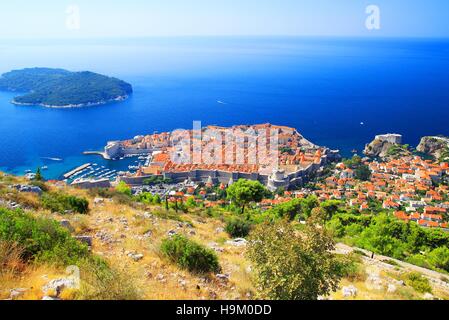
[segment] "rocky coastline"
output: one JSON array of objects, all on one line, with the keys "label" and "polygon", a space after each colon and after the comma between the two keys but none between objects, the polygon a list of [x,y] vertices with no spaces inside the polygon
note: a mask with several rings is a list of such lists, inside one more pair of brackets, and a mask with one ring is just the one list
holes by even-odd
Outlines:
[{"label": "rocky coastline", "polygon": [[18,106],[38,106],[47,108],[58,109],[64,109],[81,108],[98,106],[107,104],[115,102],[121,102],[127,100],[129,97],[129,95],[125,95],[123,96],[119,96],[113,99],[105,100],[97,102],[93,102],[82,104],[73,104],[57,106],[58,105],[41,104],[25,103],[19,102],[13,99],[11,103]]}]

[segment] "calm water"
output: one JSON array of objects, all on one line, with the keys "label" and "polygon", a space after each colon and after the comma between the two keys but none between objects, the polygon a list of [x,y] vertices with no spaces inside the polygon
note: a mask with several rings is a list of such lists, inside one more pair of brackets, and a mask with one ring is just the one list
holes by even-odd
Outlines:
[{"label": "calm water", "polygon": [[[131,99],[122,103],[89,108],[64,110],[15,106],[9,103],[14,95],[0,91],[0,170],[21,174],[26,170],[46,165],[50,168],[45,173],[46,178],[57,178],[64,172],[80,164],[94,161],[118,169],[128,164],[107,162],[95,157],[81,155],[83,151],[101,149],[108,140],[131,138],[136,135],[180,128],[191,128],[193,120],[200,120],[205,124],[229,125],[247,123],[272,123],[293,126],[315,143],[339,149],[347,156],[352,149],[360,150],[375,134],[393,132],[403,134],[406,143],[417,144],[421,135],[449,134],[449,41],[425,40],[386,40],[265,38],[175,39],[125,40],[118,42],[1,43],[0,48],[0,73],[13,69],[37,66],[60,67],[72,70],[89,70],[119,77],[133,84],[135,92]],[[54,157],[64,159],[60,163],[43,158]]]}]

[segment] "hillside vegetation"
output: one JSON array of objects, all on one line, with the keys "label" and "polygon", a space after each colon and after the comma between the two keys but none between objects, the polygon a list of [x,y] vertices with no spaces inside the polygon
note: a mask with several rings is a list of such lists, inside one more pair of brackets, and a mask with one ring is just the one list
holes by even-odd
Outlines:
[{"label": "hillside vegetation", "polygon": [[[194,199],[174,205],[146,195],[133,196],[123,184],[119,188],[87,191],[0,174],[0,299],[248,299],[259,298],[282,299],[422,299],[426,296],[448,298],[448,292],[422,275],[397,265],[374,261],[361,251],[343,249],[335,243],[329,230],[323,227],[326,221],[337,221],[338,214],[332,220],[333,213],[342,210],[337,203],[320,203],[314,198],[298,199],[263,212],[247,198],[245,211],[242,215],[242,204],[206,207],[201,199]],[[41,186],[42,194],[19,191],[11,187],[16,184]],[[80,270],[80,283],[77,287],[71,283],[67,270],[73,270],[73,265]],[[347,227],[340,236],[352,233]],[[339,230],[333,222],[331,230]]]},{"label": "hillside vegetation", "polygon": [[31,69],[16,70],[3,74],[0,80],[0,90],[26,93],[14,98],[13,102],[18,104],[33,105],[58,106],[78,106],[100,104],[114,100],[124,98],[131,94],[133,90],[131,85],[121,80],[87,71],[81,72],[71,72],[61,69],[37,68],[29,68]]}]

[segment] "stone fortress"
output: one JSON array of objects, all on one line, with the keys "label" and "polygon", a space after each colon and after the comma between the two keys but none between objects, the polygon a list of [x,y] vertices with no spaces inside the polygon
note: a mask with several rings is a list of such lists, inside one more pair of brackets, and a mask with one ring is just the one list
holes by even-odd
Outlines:
[{"label": "stone fortress", "polygon": [[402,135],[398,134],[381,134],[383,135],[378,135],[374,138],[377,140],[383,142],[387,142],[393,144],[402,144]]},{"label": "stone fortress", "polygon": [[[198,182],[222,183],[228,186],[239,179],[257,180],[273,191],[277,189],[303,185],[318,173],[325,165],[341,159],[338,151],[316,145],[307,140],[293,128],[268,124],[250,126],[244,125],[227,128],[211,126],[202,129],[203,134],[209,129],[213,129],[223,135],[230,130],[237,136],[241,135],[245,146],[240,150],[236,150],[235,146],[220,145],[220,151],[224,154],[230,154],[234,161],[230,164],[221,163],[208,165],[205,161],[197,163],[175,163],[170,157],[175,153],[180,153],[179,147],[173,146],[171,133],[163,133],[144,136],[137,136],[130,140],[109,142],[105,148],[103,155],[106,159],[116,159],[126,156],[147,154],[149,160],[147,164],[138,169],[136,173],[121,175],[118,179],[132,186],[143,185],[145,180],[153,176],[167,178],[176,183],[188,180]],[[265,164],[258,163],[254,164],[247,162],[236,164],[235,160],[242,152],[246,160],[249,153],[256,152],[258,159],[263,157],[258,144],[254,152],[254,146],[249,143],[248,138],[245,134],[249,130],[256,133],[264,133],[273,129],[277,131],[276,159],[265,159]],[[204,138],[199,138],[197,142],[210,152]],[[189,132],[194,144],[195,139],[193,130]],[[267,161],[272,163],[267,165]]]}]

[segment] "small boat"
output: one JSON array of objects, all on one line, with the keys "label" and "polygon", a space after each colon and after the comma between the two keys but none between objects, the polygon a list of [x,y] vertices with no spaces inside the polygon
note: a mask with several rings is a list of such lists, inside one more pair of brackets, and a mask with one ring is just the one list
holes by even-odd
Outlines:
[{"label": "small boat", "polygon": [[25,174],[26,172],[27,174],[32,172],[32,170],[25,170]]},{"label": "small boat", "polygon": [[354,149],[350,152],[355,153],[359,152],[357,151],[359,150]]},{"label": "small boat", "polygon": [[48,170],[48,166],[44,166],[40,168],[43,170]]},{"label": "small boat", "polygon": [[60,158],[50,157],[42,157],[42,159],[54,161],[62,161],[64,160]]}]

